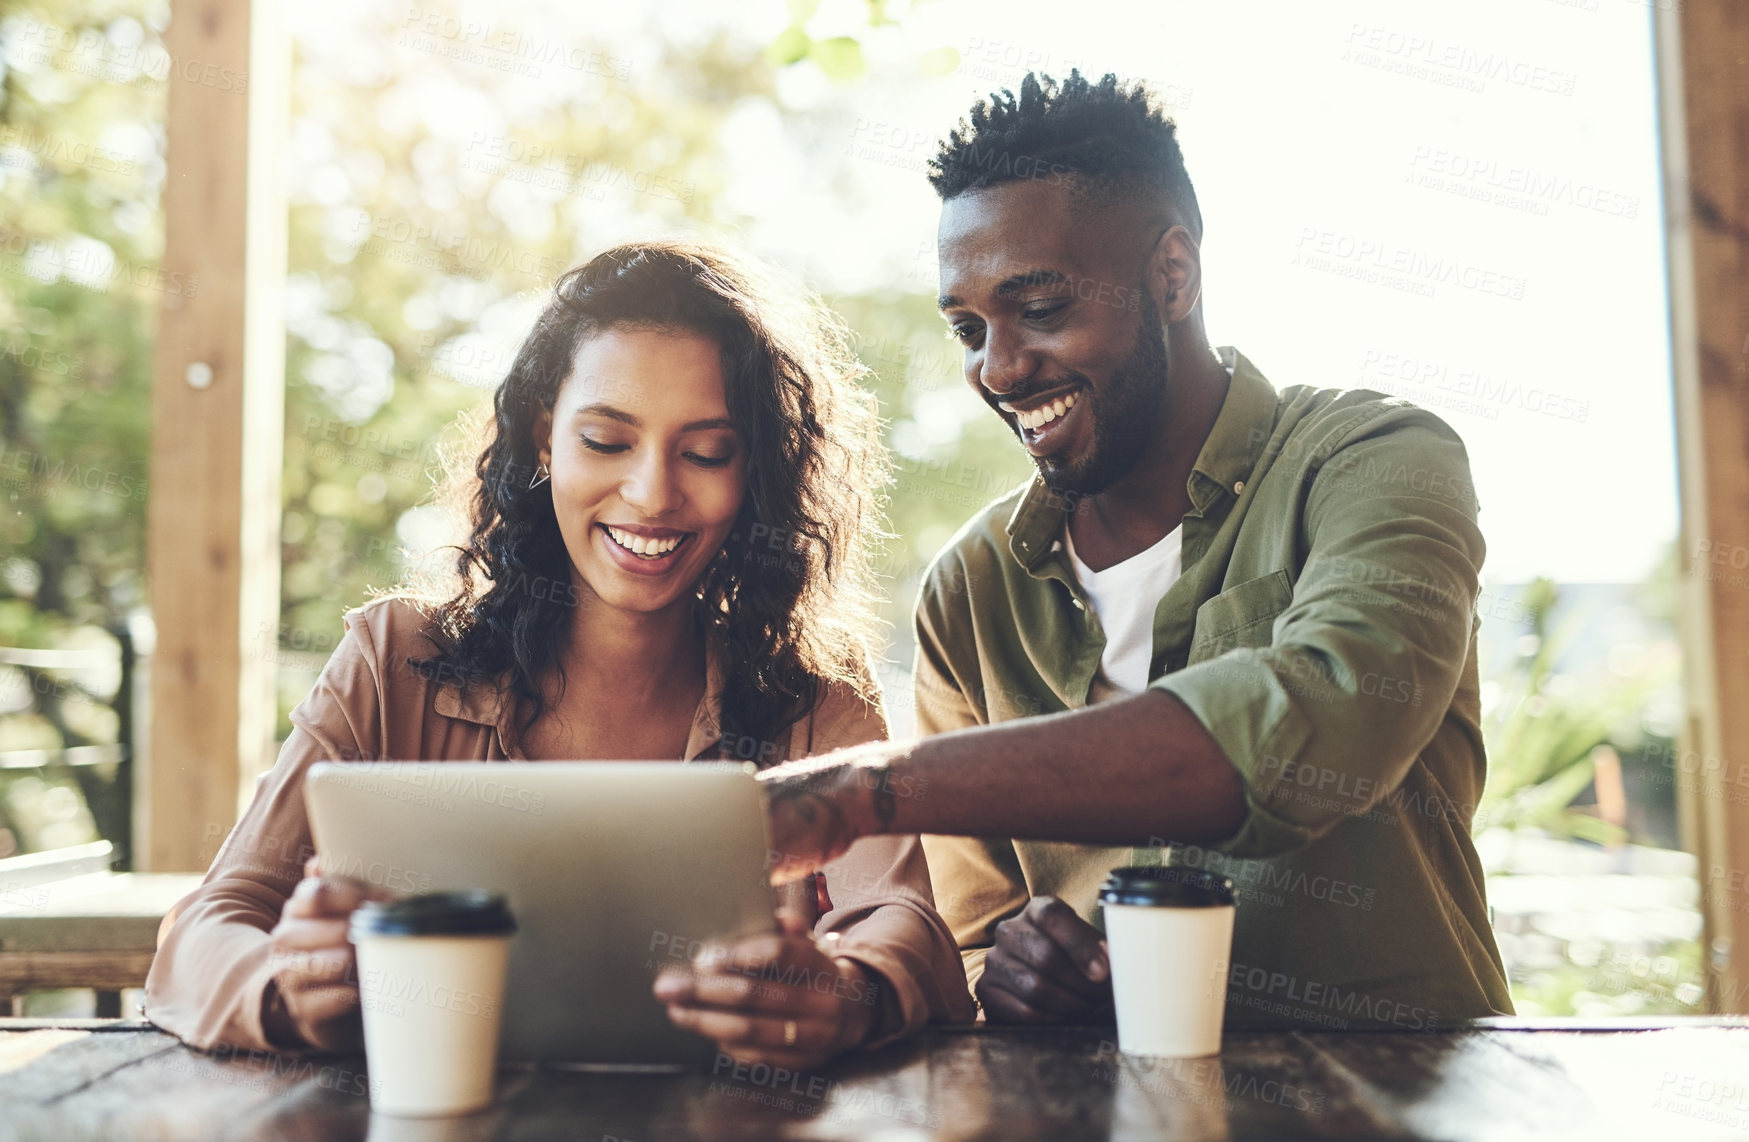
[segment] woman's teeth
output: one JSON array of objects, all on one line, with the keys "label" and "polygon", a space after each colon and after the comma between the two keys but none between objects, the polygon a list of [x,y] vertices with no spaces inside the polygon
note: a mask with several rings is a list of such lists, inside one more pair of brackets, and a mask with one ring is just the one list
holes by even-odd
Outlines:
[{"label": "woman's teeth", "polygon": [[602,525],[616,543],[637,555],[647,558],[658,558],[672,551],[680,545],[684,537],[657,539],[636,535],[607,525]]},{"label": "woman's teeth", "polygon": [[1077,394],[1070,393],[1047,405],[1034,409],[1015,413],[1018,424],[1025,430],[1035,430],[1063,416],[1076,402]]}]

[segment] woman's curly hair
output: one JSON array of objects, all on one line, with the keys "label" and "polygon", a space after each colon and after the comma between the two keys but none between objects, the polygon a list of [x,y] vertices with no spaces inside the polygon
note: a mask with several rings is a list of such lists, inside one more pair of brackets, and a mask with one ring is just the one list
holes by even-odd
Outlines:
[{"label": "woman's curly hair", "polygon": [[643,242],[616,246],[564,274],[496,393],[485,444],[470,473],[451,471],[452,484],[468,487],[470,537],[457,548],[455,593],[428,611],[425,632],[438,652],[411,664],[430,679],[497,683],[521,699],[524,730],[546,710],[540,680],[559,670],[572,606],[584,605],[554,513],[550,483],[528,488],[537,463],[534,426],[542,410],[550,411],[586,337],[623,326],[691,331],[720,346],[729,415],[747,450],[746,494],[727,545],[709,565],[695,592],[697,617],[726,650],[722,755],[767,760],[778,735],[815,705],[827,685],[842,684],[872,698],[871,654],[877,638],[871,545],[880,535],[878,494],[889,476],[873,394],[859,383],[865,371],[850,350],[844,325],[812,296],[781,282],[771,270],[718,248],[683,242]]}]

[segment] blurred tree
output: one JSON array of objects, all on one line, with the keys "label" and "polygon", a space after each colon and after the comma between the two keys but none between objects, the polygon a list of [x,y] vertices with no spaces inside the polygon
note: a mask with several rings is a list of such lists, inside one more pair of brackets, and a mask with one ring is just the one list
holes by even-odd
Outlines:
[{"label": "blurred tree", "polygon": [[[121,654],[130,646],[129,617],[141,601],[153,311],[168,283],[159,277],[164,82],[168,61],[159,39],[166,7],[148,0],[65,0],[54,5],[0,2],[0,472],[6,508],[0,525],[0,645],[15,649],[105,649]],[[0,668],[0,751],[81,746],[128,738],[127,687],[115,669],[77,670],[29,665],[55,659],[12,653]],[[54,765],[45,771],[0,769],[0,853],[93,840],[97,828],[125,848],[128,807],[113,766],[71,769]],[[51,792],[78,787],[97,822],[76,802]]]}]

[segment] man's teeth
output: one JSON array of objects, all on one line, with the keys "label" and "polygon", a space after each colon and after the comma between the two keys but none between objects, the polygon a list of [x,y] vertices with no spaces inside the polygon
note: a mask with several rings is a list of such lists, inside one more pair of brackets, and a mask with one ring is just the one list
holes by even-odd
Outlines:
[{"label": "man's teeth", "polygon": [[655,539],[637,535],[604,524],[610,536],[615,542],[636,554],[650,558],[657,558],[677,548],[685,537]]},{"label": "man's teeth", "polygon": [[1015,413],[1016,420],[1023,429],[1035,430],[1064,415],[1076,402],[1077,394],[1070,393],[1047,405],[1034,409]]}]

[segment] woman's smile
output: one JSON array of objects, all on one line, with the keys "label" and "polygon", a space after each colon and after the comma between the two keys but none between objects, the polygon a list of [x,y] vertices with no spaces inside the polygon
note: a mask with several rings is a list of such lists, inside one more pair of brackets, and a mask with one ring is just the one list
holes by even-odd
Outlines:
[{"label": "woman's smile", "polygon": [[598,532],[605,537],[607,547],[617,565],[630,572],[642,575],[659,575],[668,573],[679,564],[681,551],[696,536],[695,532],[666,528],[637,527],[602,523],[597,525]]}]

